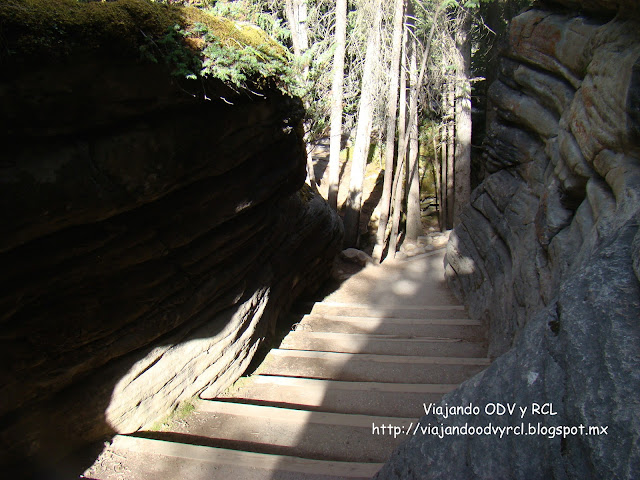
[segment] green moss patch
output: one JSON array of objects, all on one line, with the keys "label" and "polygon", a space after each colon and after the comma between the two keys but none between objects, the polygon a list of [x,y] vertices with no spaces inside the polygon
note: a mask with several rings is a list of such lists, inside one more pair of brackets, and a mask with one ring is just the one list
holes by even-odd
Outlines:
[{"label": "green moss patch", "polygon": [[36,68],[40,64],[76,58],[81,55],[140,60],[166,63],[175,75],[187,77],[210,76],[241,86],[257,77],[279,77],[287,74],[287,50],[257,27],[214,16],[194,7],[181,7],[157,3],[146,0],[119,0],[112,2],[79,2],[75,0],[3,0],[0,4],[0,66],[21,65]]},{"label": "green moss patch", "polygon": [[151,431],[162,431],[167,429],[171,426],[172,422],[179,421],[184,419],[194,412],[196,408],[195,403],[199,400],[195,397],[191,400],[182,402],[173,412],[162,419],[154,423],[150,428]]},{"label": "green moss patch", "polygon": [[186,7],[182,9],[188,30],[190,36],[203,39],[205,35],[200,34],[198,27],[202,25],[206,26],[209,33],[216,37],[223,46],[238,49],[242,49],[246,47],[250,47],[260,51],[264,54],[273,58],[278,58],[284,61],[287,56],[287,50],[281,45],[268,36],[265,32],[258,27],[247,23],[240,22],[236,22],[220,17],[212,16],[201,10],[193,7]]},{"label": "green moss patch", "polygon": [[297,191],[298,196],[304,204],[307,204],[312,201],[315,196],[315,194],[312,189],[309,185],[305,183],[300,190]]},{"label": "green moss patch", "polygon": [[157,4],[144,0],[122,0],[115,2],[104,2],[80,3],[75,0],[5,0],[0,6],[0,51],[3,59],[12,58],[24,58],[58,59],[80,51],[107,52],[125,54],[137,54],[139,46],[148,39],[158,39],[165,35],[170,27],[182,21],[180,9],[166,5]]}]

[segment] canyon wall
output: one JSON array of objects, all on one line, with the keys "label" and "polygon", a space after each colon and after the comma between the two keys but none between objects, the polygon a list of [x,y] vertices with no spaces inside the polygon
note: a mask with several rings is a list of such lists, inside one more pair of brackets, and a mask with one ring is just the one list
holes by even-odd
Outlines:
[{"label": "canyon wall", "polygon": [[[171,76],[165,66],[141,62],[138,57],[97,51],[76,53],[36,64],[20,59],[3,58],[0,79],[0,134],[3,142],[0,154],[0,301],[2,374],[0,384],[0,433],[3,465],[27,458],[45,464],[86,442],[111,434],[146,428],[207,387],[222,390],[244,372],[258,347],[274,332],[277,319],[303,291],[323,281],[342,242],[342,224],[323,200],[304,185],[305,171],[301,102],[265,82],[259,91],[234,90],[214,80],[188,82]],[[130,0],[126,5],[152,5]]]},{"label": "canyon wall", "polygon": [[[479,413],[446,417],[430,414],[421,419],[421,426],[524,427],[520,430],[474,434],[419,433],[399,448],[377,478],[595,479],[606,478],[640,478],[640,412],[636,395],[640,390],[640,62],[640,26],[637,1],[561,0],[539,3],[512,20],[508,44],[502,55],[498,79],[489,89],[490,105],[485,153],[486,178],[475,191],[452,234],[445,259],[449,286],[463,299],[472,317],[482,320],[489,328],[490,354],[496,358],[492,366],[443,398],[442,405],[479,407]],[[513,414],[497,415],[484,407],[492,402],[518,406]],[[555,427],[598,427],[594,432],[559,434]],[[551,404],[554,413],[536,414],[532,404]]]}]

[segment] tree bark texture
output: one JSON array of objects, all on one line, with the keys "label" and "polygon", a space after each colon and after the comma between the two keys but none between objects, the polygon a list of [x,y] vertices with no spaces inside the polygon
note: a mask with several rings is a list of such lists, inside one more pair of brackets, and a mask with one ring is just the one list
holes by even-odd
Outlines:
[{"label": "tree bark texture", "polygon": [[438,147],[440,135],[439,128],[434,134],[432,138],[433,150],[434,154],[433,155],[432,172],[433,170],[433,181],[435,197],[435,201],[437,205],[438,225],[440,229],[442,224],[441,219],[440,207],[441,203],[441,164],[439,158],[439,154]]},{"label": "tree bark texture", "polygon": [[[418,238],[422,233],[422,228],[420,204],[420,186],[419,163],[419,142],[418,111],[416,107],[413,111],[415,116],[410,123],[411,125],[408,163],[407,198],[406,240],[410,242],[416,243]],[[417,41],[413,38],[410,59],[410,64],[411,106],[418,104],[420,92],[417,88]]]},{"label": "tree bark texture", "polygon": [[295,56],[300,56],[309,48],[307,26],[307,7],[306,0],[285,0],[285,13],[290,30],[294,52]]},{"label": "tree bark texture", "polygon": [[446,202],[447,206],[446,215],[446,229],[453,229],[454,201],[454,170],[455,148],[455,88],[453,76],[448,75],[447,92],[447,149],[446,182]]},{"label": "tree bark texture", "polygon": [[374,258],[379,261],[384,248],[385,236],[389,218],[393,180],[395,149],[396,119],[398,107],[399,73],[402,50],[403,28],[403,23],[405,8],[405,0],[396,0],[394,14],[392,49],[391,63],[389,71],[390,82],[387,109],[386,141],[383,190],[379,206],[380,215],[374,252]]},{"label": "tree bark texture", "polygon": [[349,191],[347,199],[344,219],[345,235],[345,245],[349,247],[358,247],[360,216],[362,202],[362,194],[366,165],[370,144],[375,99],[376,79],[375,69],[378,65],[381,45],[380,36],[380,27],[382,11],[381,0],[375,0],[373,4],[374,20],[367,43],[361,91],[353,159],[352,161]]},{"label": "tree bark texture", "polygon": [[339,186],[341,140],[342,134],[343,90],[344,78],[344,63],[346,36],[347,0],[337,0],[336,5],[336,25],[335,38],[336,46],[333,58],[333,74],[331,95],[332,95],[330,127],[330,149],[328,202],[331,208],[337,211],[337,202]]},{"label": "tree bark texture", "polygon": [[[307,26],[307,5],[306,0],[285,0],[285,15],[291,32],[292,44],[295,56],[299,58],[308,50],[309,44]],[[307,178],[309,185],[315,188],[316,182],[311,145],[307,144],[306,148],[307,154]],[[303,65],[303,79],[307,79],[309,70],[308,65]],[[304,108],[309,108],[307,103]]]},{"label": "tree bark texture", "polygon": [[439,227],[441,231],[446,230],[446,198],[444,185],[446,185],[446,161],[447,157],[446,148],[446,125],[441,125],[438,132],[440,152],[439,151],[440,157],[438,179],[438,201]]},{"label": "tree bark texture", "polygon": [[[425,44],[420,70],[416,84],[418,92],[422,87],[430,55],[431,47],[432,42],[438,20],[446,5],[446,1],[442,0],[438,5],[436,9],[428,37]],[[405,166],[405,160],[409,139],[405,132],[404,136],[399,133],[399,142],[398,165],[396,167],[396,172],[403,171]],[[412,102],[409,115],[409,132],[417,109],[417,101],[415,105]],[[395,258],[395,249],[391,248],[391,242],[394,242],[394,248],[397,243],[397,236],[391,235],[388,257]],[[398,185],[404,185],[404,179],[397,176],[394,180],[394,194],[398,189]]]},{"label": "tree bark texture", "polygon": [[[402,207],[404,199],[405,171],[405,159],[407,151],[406,146],[399,148],[398,157],[395,168],[392,213],[392,221],[387,258],[395,258],[398,243],[399,229]],[[406,138],[407,100],[407,92],[406,69],[407,71],[406,53],[408,34],[405,28],[403,39],[402,62],[400,77],[400,93],[398,123],[398,137],[402,139]]]},{"label": "tree bark texture", "polygon": [[454,180],[455,190],[453,218],[454,227],[458,223],[460,214],[465,205],[469,202],[471,190],[471,137],[472,133],[471,102],[470,67],[471,59],[471,44],[470,40],[471,18],[468,12],[463,10],[461,26],[456,32],[456,84],[455,115],[456,131]]}]

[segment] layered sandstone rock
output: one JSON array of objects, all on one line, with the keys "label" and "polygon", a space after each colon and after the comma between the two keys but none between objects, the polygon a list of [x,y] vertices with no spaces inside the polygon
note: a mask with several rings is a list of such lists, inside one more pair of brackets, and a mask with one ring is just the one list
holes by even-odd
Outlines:
[{"label": "layered sandstone rock", "polygon": [[[377,478],[595,479],[640,477],[640,416],[636,399],[640,386],[640,277],[639,273],[640,167],[640,24],[637,13],[630,13],[638,2],[576,1],[556,2],[524,12],[511,25],[509,46],[502,59],[499,77],[490,90],[491,108],[486,149],[487,177],[474,193],[451,236],[447,254],[447,274],[451,287],[466,301],[470,315],[489,325],[491,354],[497,358],[491,367],[444,398],[443,403],[454,406],[477,405],[481,413],[447,418],[430,415],[421,419],[421,425],[524,426],[524,433],[438,436],[418,434],[399,449]],[[601,427],[597,434],[527,434],[538,426]],[[510,403],[528,409],[524,415],[488,415],[483,408],[491,402]],[[555,414],[532,414],[531,404],[551,403]],[[581,7],[581,13],[571,12],[562,7]]]},{"label": "layered sandstone rock", "polygon": [[114,432],[130,432],[147,427],[208,386],[223,390],[243,372],[259,345],[273,332],[278,317],[303,290],[314,286],[329,274],[334,256],[341,250],[341,222],[320,197],[302,188],[305,176],[305,152],[301,134],[302,103],[269,86],[254,94],[234,91],[217,82],[184,82],[171,77],[164,67],[110,55],[77,55],[36,67],[18,62],[3,71],[0,86],[2,150],[0,154],[0,262],[2,273],[0,295],[2,376],[0,382],[2,464],[26,456],[46,462],[80,444]]}]

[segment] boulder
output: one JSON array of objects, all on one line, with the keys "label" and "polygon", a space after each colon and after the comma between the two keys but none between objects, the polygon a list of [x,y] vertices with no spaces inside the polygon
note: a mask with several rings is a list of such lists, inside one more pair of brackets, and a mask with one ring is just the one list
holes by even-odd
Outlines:
[{"label": "boulder", "polygon": [[[14,464],[25,475],[25,458],[31,466],[44,465],[91,441],[148,427],[206,388],[222,391],[244,372],[257,349],[273,335],[279,317],[300,294],[326,279],[343,240],[340,219],[317,194],[304,187],[306,156],[302,136],[302,104],[267,79],[254,87],[259,95],[235,90],[216,80],[190,81],[174,77],[166,65],[141,62],[139,50],[114,51],[93,45],[70,45],[58,59],[32,64],[20,56],[6,57],[3,43],[0,74],[0,101],[8,114],[0,119],[4,149],[0,153],[0,263],[2,270],[0,301],[2,373],[0,379],[0,464]],[[85,8],[126,10],[153,24],[155,12],[176,11],[169,7],[133,0],[106,5],[92,4]],[[9,39],[19,16],[0,17]],[[112,28],[130,28],[137,36],[139,22],[122,23]],[[13,0],[2,8],[15,8]]]},{"label": "boulder", "polygon": [[[635,399],[640,388],[640,277],[639,273],[640,167],[639,105],[640,91],[640,26],[636,2],[599,0],[554,0],[530,9],[514,19],[498,79],[490,91],[493,108],[485,145],[486,178],[474,191],[447,246],[446,275],[450,286],[468,307],[469,314],[489,327],[489,353],[495,360],[489,368],[444,397],[439,407],[477,406],[479,410],[444,416],[430,410],[375,478],[382,479],[478,478],[485,479],[632,479],[640,477],[640,417]],[[515,409],[502,415],[496,414],[496,404]]]},{"label": "boulder", "polygon": [[375,264],[373,258],[364,252],[360,250],[353,248],[349,248],[344,250],[340,253],[340,258],[349,262],[358,264],[364,267],[369,264]]}]

